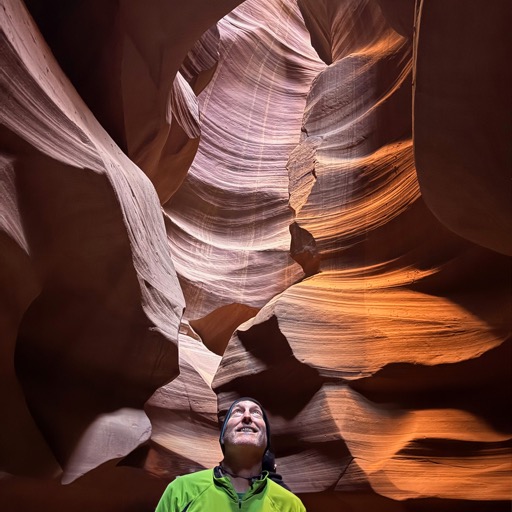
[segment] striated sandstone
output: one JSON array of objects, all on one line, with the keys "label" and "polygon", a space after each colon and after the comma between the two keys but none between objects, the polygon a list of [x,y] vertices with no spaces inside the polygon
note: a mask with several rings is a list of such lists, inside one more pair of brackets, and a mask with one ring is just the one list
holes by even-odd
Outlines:
[{"label": "striated sandstone", "polygon": [[[451,234],[430,212],[422,197],[413,151],[419,151],[412,136],[411,85],[413,46],[407,31],[396,32],[396,18],[390,21],[387,6],[372,2],[350,1],[345,2],[299,3],[319,54],[329,66],[315,77],[305,106],[300,144],[289,154],[290,204],[294,210],[291,251],[310,277],[270,300],[253,319],[239,327],[230,341],[213,384],[224,408],[234,396],[250,391],[272,410],[277,427],[281,469],[294,488],[310,494],[335,488],[350,495],[365,485],[377,494],[397,501],[408,500],[412,511],[426,499],[441,498],[454,507],[471,507],[471,500],[499,509],[510,497],[510,426],[498,405],[508,392],[499,390],[510,380],[510,364],[497,362],[510,354],[510,260]],[[309,471],[303,472],[297,459],[287,455],[301,445]],[[465,375],[465,369],[480,367],[480,378]],[[488,406],[471,403],[475,389]],[[292,432],[295,442],[292,449],[283,433]],[[363,38],[357,24],[365,25]],[[410,392],[403,391],[419,380]],[[409,16],[414,12],[402,5]]]},{"label": "striated sandstone", "polygon": [[[175,265],[180,278],[187,304],[185,316],[192,321],[199,321],[220,307],[235,303],[259,309],[274,295],[302,277],[302,270],[289,255],[291,214],[288,204],[288,179],[286,164],[290,152],[299,141],[301,120],[308,90],[312,79],[324,67],[308,43],[306,31],[294,2],[247,2],[219,23],[221,57],[211,84],[198,98],[201,117],[201,140],[196,157],[182,186],[164,207],[167,229]],[[263,26],[261,19],[269,20]]]},{"label": "striated sandstone", "polygon": [[255,395],[269,411],[279,472],[312,510],[508,512],[511,498],[511,344],[510,179],[510,72],[504,68],[510,12],[501,0],[490,5],[392,0],[278,0],[154,2],[143,9],[134,1],[69,3],[52,18],[57,2],[26,1],[55,59],[20,1],[2,0],[2,80],[0,144],[1,350],[2,406],[7,413],[0,429],[1,499],[11,510],[44,510],[151,511],[169,479],[219,462],[218,424],[233,397]]}]

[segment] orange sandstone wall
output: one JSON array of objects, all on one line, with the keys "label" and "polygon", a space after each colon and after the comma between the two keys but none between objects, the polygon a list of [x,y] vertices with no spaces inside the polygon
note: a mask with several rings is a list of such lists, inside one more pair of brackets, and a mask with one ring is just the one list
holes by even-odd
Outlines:
[{"label": "orange sandstone wall", "polygon": [[511,404],[511,73],[508,61],[511,13],[505,0],[490,2],[386,0],[278,0],[154,2],[144,6],[134,0],[79,2],[0,0],[1,57],[0,134],[0,398],[4,413],[0,428],[0,500],[2,510],[152,511],[167,482],[180,474],[215,465],[220,459],[218,420],[234,397],[252,394],[269,411],[279,472],[311,511],[508,511],[512,497]]}]

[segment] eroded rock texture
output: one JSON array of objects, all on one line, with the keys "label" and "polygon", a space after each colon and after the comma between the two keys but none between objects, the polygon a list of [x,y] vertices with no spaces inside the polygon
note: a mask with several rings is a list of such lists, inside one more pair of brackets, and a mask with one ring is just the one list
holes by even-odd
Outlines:
[{"label": "eroded rock texture", "polygon": [[0,187],[1,191],[1,396],[4,415],[0,426],[1,502],[4,510],[151,511],[169,479],[219,462],[218,419],[237,395],[255,395],[269,411],[280,473],[311,511],[509,511],[512,485],[511,418],[511,172],[509,32],[511,14],[507,2],[415,2],[411,0],[276,0],[160,2],[53,2],[1,0]]},{"label": "eroded rock texture", "polygon": [[[54,484],[56,477],[68,482],[111,459],[126,455],[150,437],[151,425],[143,410],[144,403],[157,388],[178,374],[177,337],[184,301],[170,256],[156,191],[141,170],[123,153],[91,113],[62,72],[21,2],[5,1],[1,10],[1,190],[1,277],[2,303],[1,344],[2,386],[1,465],[5,478],[0,481],[3,510],[23,510],[35,507],[37,489],[42,489],[41,506],[58,510],[65,502],[73,510],[73,492]],[[83,507],[112,511],[113,507],[94,505],[94,479],[88,481]],[[107,480],[127,477],[124,470],[114,470]]]}]

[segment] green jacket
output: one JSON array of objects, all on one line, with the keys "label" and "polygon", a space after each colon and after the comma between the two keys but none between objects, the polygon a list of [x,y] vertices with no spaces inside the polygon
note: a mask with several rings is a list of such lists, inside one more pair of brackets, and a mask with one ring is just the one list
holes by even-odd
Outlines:
[{"label": "green jacket", "polygon": [[182,476],[177,478],[167,486],[158,504],[155,512],[249,512],[307,512],[299,498],[292,493],[268,478],[268,472],[263,472],[260,479],[255,480],[250,488],[240,499],[227,476],[216,476],[213,469],[208,469]]}]

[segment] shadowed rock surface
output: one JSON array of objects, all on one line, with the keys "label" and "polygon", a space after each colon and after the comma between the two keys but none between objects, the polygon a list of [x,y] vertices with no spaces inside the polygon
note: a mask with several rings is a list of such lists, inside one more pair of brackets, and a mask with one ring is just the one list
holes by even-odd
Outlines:
[{"label": "shadowed rock surface", "polygon": [[512,497],[511,338],[512,249],[511,136],[510,8],[504,0],[489,2],[386,0],[276,0],[159,2],[112,1],[0,0],[0,397],[3,413],[0,428],[0,499],[2,510],[151,511],[174,476],[214,465],[221,459],[217,424],[235,397],[253,395],[268,409],[279,471],[310,511],[509,511]]}]

